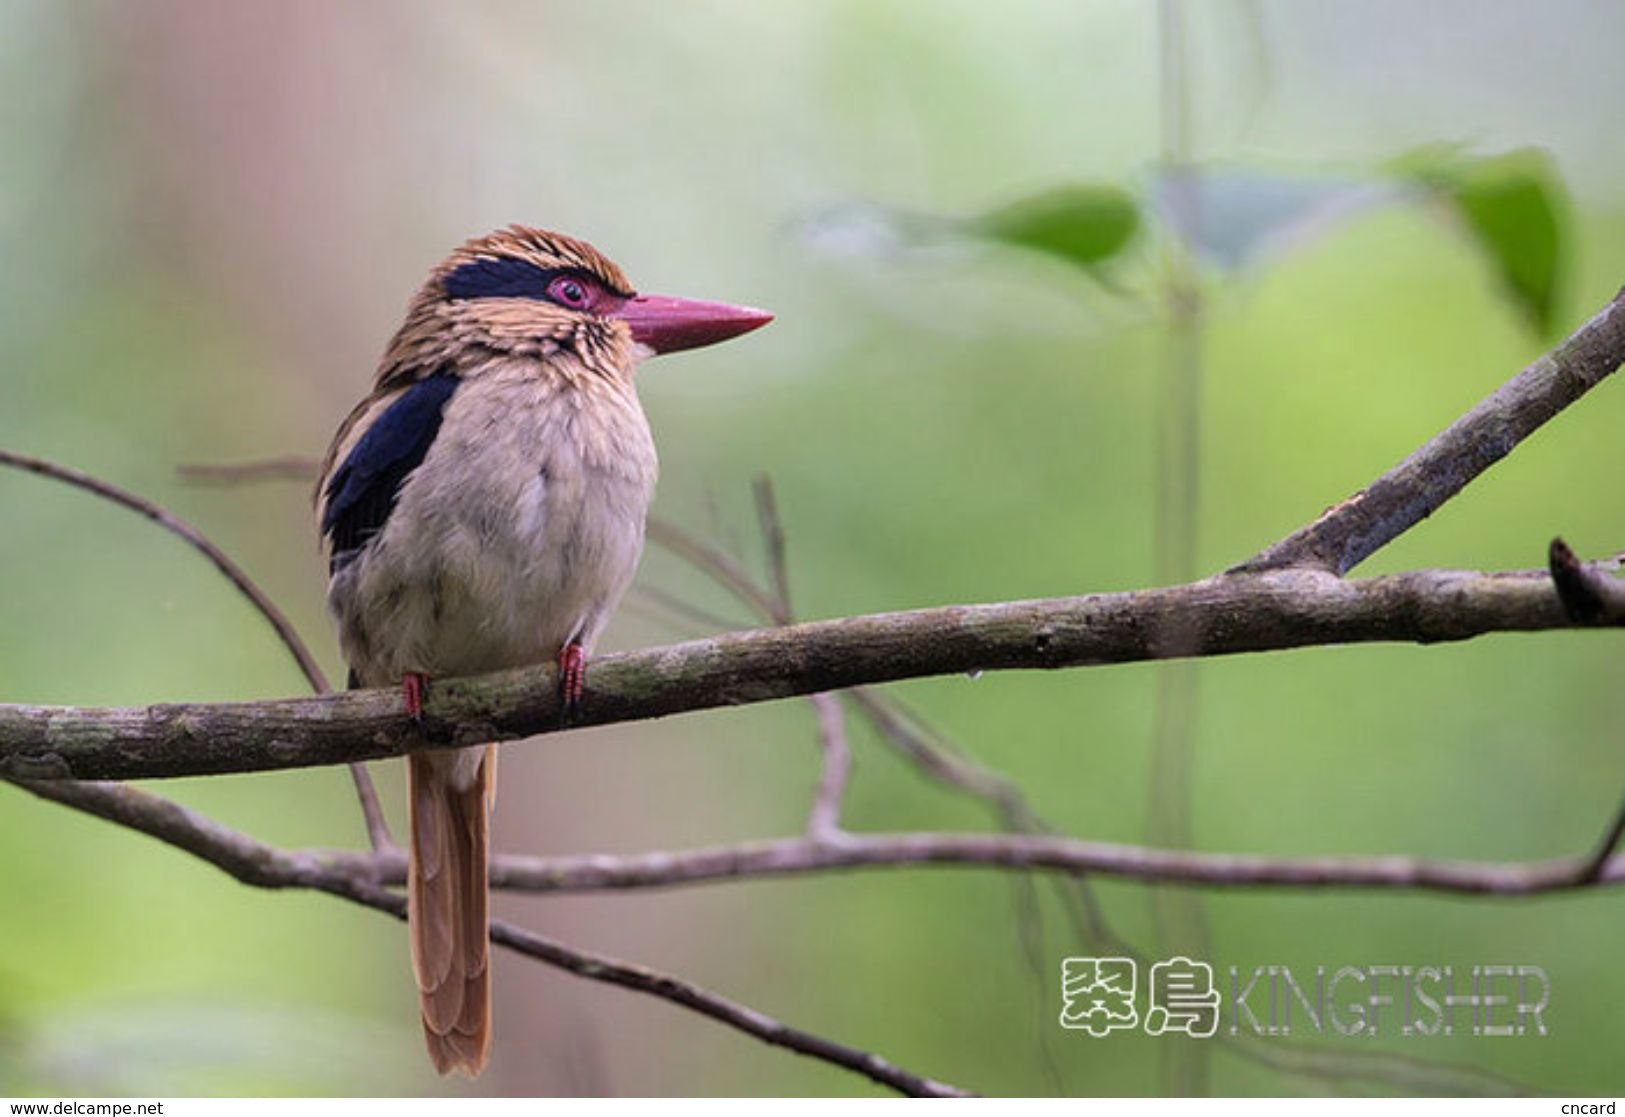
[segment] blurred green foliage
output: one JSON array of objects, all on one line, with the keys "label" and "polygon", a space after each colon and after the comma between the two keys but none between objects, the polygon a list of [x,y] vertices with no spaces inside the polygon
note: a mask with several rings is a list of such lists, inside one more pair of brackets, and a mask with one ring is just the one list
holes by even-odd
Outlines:
[{"label": "blurred green foliage", "polygon": [[[1162,223],[1143,183],[1158,151],[1154,21],[1138,3],[989,5],[866,0],[802,7],[737,3],[343,8],[172,3],[12,4],[0,19],[0,444],[65,461],[154,497],[202,527],[254,572],[336,668],[303,486],[208,489],[181,483],[176,464],[321,452],[425,269],[461,237],[519,219],[590,237],[647,288],[770,305],[779,322],[741,343],[647,367],[641,387],[664,457],[659,512],[757,561],[747,482],[771,472],[787,528],[797,609],[807,616],[1135,587],[1150,580],[1155,369],[1165,341],[1152,272],[1120,268]],[[1282,183],[1300,175],[1395,182],[1392,153],[1465,137],[1489,154],[1430,178],[1461,223],[1409,203],[1360,206],[1205,280],[1201,568],[1220,569],[1305,521],[1407,453],[1543,349],[1511,303],[1545,334],[1565,332],[1617,289],[1625,232],[1613,114],[1625,73],[1606,56],[1622,14],[1572,3],[1557,14],[1446,6],[1402,15],[1415,56],[1394,53],[1394,25],[1356,4],[1259,6],[1270,66],[1262,79],[1236,78],[1245,25],[1223,4],[1197,10],[1200,153]],[[453,1092],[422,1067],[400,927],[319,896],[256,893],[161,845],[0,787],[0,1093]],[[1573,854],[1595,840],[1625,781],[1611,632],[1487,638],[1464,646],[1328,648],[1203,665],[1193,827],[1202,849],[1513,859]],[[679,971],[795,1023],[990,1093],[1154,1091],[1159,1040],[1064,1033],[1056,1025],[1060,958],[1087,951],[1053,897],[1044,900],[1042,973],[1030,969],[1007,876],[941,869],[856,873],[637,895],[504,899],[501,910],[547,932]],[[0,474],[0,701],[100,704],[245,698],[298,691],[298,674],[245,604],[177,543],[130,515],[28,477]],[[1208,894],[1216,965],[1530,964],[1552,975],[1551,1036],[1323,1039],[1321,1049],[1466,1063],[1569,1094],[1618,1093],[1617,891],[1509,902],[1411,895],[1257,891]],[[788,703],[544,740],[506,750],[498,844],[528,852],[669,848],[798,830],[817,771],[810,712]],[[895,690],[976,758],[1012,777],[1060,830],[1133,843],[1145,836],[1152,668],[920,680]],[[864,1083],[653,1004],[500,958],[494,1092],[868,1092]],[[1608,485],[1625,394],[1607,383],[1361,573],[1423,566],[1534,567],[1557,532],[1588,556],[1616,550],[1625,497]],[[278,845],[354,845],[363,840],[346,775],[322,771],[170,783],[162,791]],[[855,829],[988,827],[988,811],[924,779],[854,718],[857,767],[846,820]],[[878,253],[800,235],[809,212],[854,201],[912,214],[1002,214],[982,226],[1041,253],[986,252],[950,239]],[[1405,1089],[1389,1080],[1294,1078],[1224,1048],[1213,1057],[1217,1093]],[[634,594],[610,642],[654,644],[696,629]],[[640,580],[733,616],[726,598],[666,555],[650,553]],[[1145,887],[1099,881],[1105,915],[1131,941],[1150,942]],[[1246,192],[1261,229],[1285,227],[1283,189]],[[1044,255],[1114,261],[1111,293]],[[1052,193],[1074,183],[1121,183],[1118,193]],[[1505,83],[1507,41],[1528,81]]]},{"label": "blurred green foliage", "polygon": [[1087,269],[1100,265],[1122,251],[1139,227],[1139,208],[1133,196],[1121,188],[1082,185],[1058,188],[1004,205],[968,223],[971,233],[1050,255]]},{"label": "blurred green foliage", "polygon": [[1548,153],[1526,149],[1486,158],[1468,158],[1454,148],[1431,148],[1401,159],[1398,165],[1459,213],[1464,226],[1484,254],[1508,294],[1542,336],[1552,335],[1562,268],[1570,254],[1565,239],[1563,186]]}]

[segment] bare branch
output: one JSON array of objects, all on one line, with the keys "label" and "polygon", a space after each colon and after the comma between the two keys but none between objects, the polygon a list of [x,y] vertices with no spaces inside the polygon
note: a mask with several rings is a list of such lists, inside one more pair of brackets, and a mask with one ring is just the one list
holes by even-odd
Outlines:
[{"label": "bare branch", "polygon": [[[887,741],[930,776],[992,804],[1007,828],[1024,831],[1047,830],[1028,808],[1019,788],[1010,780],[966,758],[922,728],[920,720],[894,698],[869,689],[857,688],[846,693]],[[789,623],[788,601],[778,602],[725,553],[673,523],[651,521],[655,541],[735,595],[765,623]],[[765,476],[757,481],[758,506],[778,582],[787,588],[786,563],[782,532],[765,524],[779,522],[770,484]]]},{"label": "bare branch", "polygon": [[[580,976],[655,996],[725,1024],[766,1043],[845,1068],[910,1097],[968,1097],[973,1095],[958,1087],[909,1072],[878,1055],[787,1025],[764,1013],[668,974],[567,947],[511,924],[493,920],[491,929],[493,941]],[[391,899],[396,916],[405,919],[405,900],[387,892],[379,895]]]},{"label": "bare branch", "polygon": [[[1019,834],[1056,835],[1054,827],[1031,807],[1017,782],[967,757],[962,750],[926,726],[921,718],[895,697],[861,687],[848,693],[851,699],[885,738],[929,775],[989,804],[1003,829]],[[1070,871],[1060,885],[1059,894],[1080,941],[1103,947],[1123,941],[1108,925],[1103,908],[1083,871]]]},{"label": "bare branch", "polygon": [[[405,919],[406,899],[381,887],[386,876],[397,883],[405,863],[398,850],[374,856],[278,850],[167,800],[137,789],[115,784],[54,782],[18,784],[27,791],[148,834],[210,862],[242,883],[258,887],[317,890]],[[745,1005],[668,974],[566,946],[507,922],[492,920],[491,941],[578,976],[650,995],[711,1018],[759,1040],[862,1074],[873,1081],[910,1096],[967,1096],[960,1088],[908,1072],[877,1055],[795,1028]]]},{"label": "bare branch", "polygon": [[[1015,783],[964,758],[929,730],[893,697],[861,687],[847,693],[885,740],[930,775],[991,804],[1004,828],[1024,832],[1049,832],[1049,827],[1031,811]],[[756,483],[757,506],[772,579],[778,588],[776,601],[719,551],[672,524],[663,525],[663,541],[679,541],[685,546],[677,556],[739,597],[766,622],[789,623],[793,618],[790,602],[786,547],[770,480],[764,474]],[[837,700],[826,694],[811,697],[818,709],[825,749],[823,782],[809,818],[808,836],[828,841],[838,836],[839,805],[848,776],[850,760]],[[1038,892],[1031,873],[1014,873],[1012,880],[1019,937],[1025,958],[1039,990],[1046,987],[1049,970]],[[1098,944],[1113,938],[1093,889],[1082,874],[1068,874],[1053,881],[1082,943]],[[1046,1073],[1059,1091],[1060,1076],[1040,1014],[1033,1014],[1035,1037]]]},{"label": "bare branch", "polygon": [[[144,516],[183,541],[205,557],[247,599],[277,635],[314,691],[326,694],[331,688],[309,649],[286,616],[234,560],[196,528],[156,504],[125,489],[64,465],[0,449],[0,463],[73,486]],[[353,762],[349,766],[372,848],[383,849],[394,845],[369,772],[361,762]],[[272,463],[285,467],[286,462]]]},{"label": "bare branch", "polygon": [[700,631],[722,630],[727,631],[742,627],[741,622],[697,606],[676,595],[654,586],[642,586],[634,583],[628,600],[635,604],[641,599],[647,602],[650,607],[644,615],[657,616],[657,609],[664,609],[673,617],[688,624],[700,626]]},{"label": "bare branch", "polygon": [[782,624],[788,620],[779,615],[778,606],[771,596],[759,588],[754,580],[732,556],[663,519],[652,516],[648,520],[646,534],[648,539],[695,566],[705,570],[768,623]]},{"label": "bare branch", "polygon": [[794,617],[789,586],[786,541],[770,477],[765,474],[758,476],[752,485],[760,527],[768,560],[768,569],[773,595],[778,607],[780,623],[790,623]]},{"label": "bare branch", "polygon": [[[1588,881],[1570,860],[1509,865],[1414,861],[1404,858],[1291,861],[1164,852],[1064,840],[1009,836],[916,834],[846,837],[839,848],[807,838],[680,854],[552,859],[498,857],[492,867],[494,886],[552,891],[609,888],[658,887],[763,874],[905,864],[975,864],[1006,869],[1108,872],[1194,884],[1386,887],[1523,895],[1625,881],[1625,858],[1614,859]],[[402,900],[379,885],[403,880],[406,865],[398,850],[371,855],[276,850],[155,795],[120,785],[54,782],[21,785],[31,792],[152,835],[209,861],[243,882],[261,887],[318,889],[400,915]],[[582,976],[668,999],[775,1044],[852,1069],[903,1092],[936,1095],[957,1093],[956,1088],[903,1071],[874,1055],[813,1036],[674,978],[568,948],[507,924],[494,923],[493,940]],[[1368,1075],[1384,1068],[1349,1068],[1336,1058],[1293,1069],[1332,1076]],[[1456,1082],[1451,1069],[1407,1064],[1400,1077]]]},{"label": "bare branch", "polygon": [[[1568,615],[1578,623],[1594,623],[1619,608],[1625,597],[1625,584],[1593,564],[1582,563],[1563,539],[1554,537],[1549,549],[1549,569],[1556,589]],[[1577,883],[1593,882],[1603,873],[1625,832],[1625,803],[1622,803],[1591,857],[1585,860],[1578,873]]]},{"label": "bare branch", "polygon": [[1584,859],[1577,868],[1574,882],[1576,886],[1605,881],[1615,866],[1617,859],[1613,855],[1625,835],[1625,802],[1622,802],[1601,839],[1590,856]]},{"label": "bare branch", "polygon": [[394,842],[374,783],[363,762],[350,762],[347,766],[352,776],[370,845],[374,850],[383,851],[394,847]]},{"label": "bare branch", "polygon": [[[839,698],[827,692],[808,696],[817,718],[822,775],[808,818],[807,835],[816,839],[831,841],[839,839],[841,806],[850,774],[851,754],[845,732],[844,715]],[[786,541],[770,476],[762,474],[753,481],[753,494],[766,557],[771,593],[763,591],[759,598],[741,594],[747,606],[758,600],[768,606],[764,620],[787,626],[795,620],[790,595]],[[715,552],[703,545],[691,545],[685,559],[707,571],[726,588],[740,589],[754,583],[731,563],[726,569],[715,566]]]},{"label": "bare branch", "polygon": [[[1549,572],[1420,571],[1347,583],[1338,576],[1418,522],[1617,367],[1625,353],[1624,292],[1586,325],[1364,491],[1226,575],[1162,589],[1037,601],[954,607],[791,625],[782,531],[766,485],[756,491],[775,593],[760,589],[737,561],[651,522],[650,538],[713,566],[724,585],[781,629],[722,636],[598,660],[579,724],[603,724],[796,695],[815,696],[827,740],[826,691],[911,677],[998,669],[1067,667],[1355,642],[1460,640],[1487,633],[1625,624],[1625,599],[1612,579],[1555,545]],[[357,692],[315,699],[116,710],[0,705],[0,775],[33,792],[154,835],[259,886],[314,888],[399,915],[404,903],[383,887],[405,872],[400,851],[387,846],[372,854],[276,850],[144,791],[74,779],[171,776],[306,766],[533,735],[560,727],[550,668],[443,682],[432,694],[424,734],[407,725],[393,692]],[[1041,834],[876,834],[821,841],[819,836],[633,857],[496,858],[493,884],[529,890],[659,887],[738,877],[881,866],[945,864],[1112,875],[1206,887],[1329,887],[1415,889],[1511,897],[1625,882],[1625,857],[1613,852],[1625,830],[1624,807],[1595,851],[1585,857],[1515,864],[1432,861],[1407,857],[1283,859],[1115,846]],[[854,1070],[907,1093],[958,1093],[956,1089],[898,1070],[876,1056],[802,1033],[673,978],[572,950],[505,924],[492,924],[494,940],[577,973],[663,997],[766,1040]],[[0,462],[71,482],[148,516],[200,548],[257,605],[264,595],[201,535],[154,505],[73,471],[0,451]],[[942,776],[1015,809],[999,778],[931,747],[913,752]],[[223,468],[207,479],[225,481],[303,475],[308,465],[298,460]],[[837,810],[845,772],[828,763],[814,818]],[[294,656],[304,647],[287,627]]]},{"label": "bare branch", "polygon": [[[903,832],[843,835],[838,844],[797,837],[687,850],[620,855],[494,856],[491,865],[492,887],[511,891],[543,893],[611,891],[674,887],[766,876],[785,876],[871,868],[935,865],[1086,873],[1207,888],[1348,888],[1516,897],[1625,884],[1625,856],[1614,855],[1589,879],[1582,873],[1592,856],[1511,863],[1433,860],[1399,856],[1289,858],[1158,849],[1035,834]],[[399,885],[405,881],[406,860],[398,849],[378,854],[345,851],[276,849],[152,793],[115,783],[18,782],[24,790],[148,834],[210,862],[241,881],[259,887],[320,887],[337,876],[379,885]]]},{"label": "bare branch", "polygon": [[[108,782],[51,781],[47,782],[11,781],[27,792],[151,836],[208,862],[243,883],[263,888],[314,887],[333,870],[325,853],[284,850],[269,846],[173,801],[139,788]],[[375,862],[372,855],[346,852],[333,859],[349,876],[378,883],[393,876],[393,859],[400,859],[399,851],[387,851]]]},{"label": "bare branch", "polygon": [[[1151,660],[1164,654],[1157,619],[1178,610],[1197,628],[1202,654],[1217,655],[1341,643],[1461,640],[1486,633],[1575,627],[1546,572],[1419,571],[1350,582],[1316,571],[1285,570],[1214,578],[1165,589],[861,616],[734,634],[598,658],[589,676],[587,697],[572,725],[610,724],[908,678],[1014,668],[1053,668]],[[120,709],[0,705],[0,775],[23,779],[128,779],[267,770],[374,759],[414,751],[533,736],[561,728],[554,668],[545,665],[468,679],[445,680],[431,691],[421,732],[406,720],[393,690],[354,691],[321,697],[231,704],[176,704]],[[1625,615],[1611,611],[1595,623],[1620,625]]]},{"label": "bare branch", "polygon": [[[778,839],[679,852],[659,851],[642,854],[539,857],[501,855],[492,862],[492,886],[519,891],[587,891],[657,888],[743,878],[890,866],[952,865],[1097,874],[1135,880],[1218,888],[1333,888],[1420,891],[1512,897],[1576,890],[1591,884],[1625,884],[1625,856],[1612,856],[1589,882],[1580,876],[1590,857],[1511,863],[1431,860],[1400,856],[1291,858],[1169,850],[1035,834],[908,832],[846,835],[834,846],[805,838]],[[395,862],[385,879],[396,881],[404,866]]]},{"label": "bare branch", "polygon": [[156,504],[125,489],[66,466],[0,448],[0,464],[68,484],[140,514],[181,539],[211,562],[265,619],[292,656],[301,672],[316,692],[325,692],[330,688],[314,657],[289,620],[238,564],[194,527]]},{"label": "bare branch", "polygon": [[1255,571],[1291,566],[1313,566],[1342,575],[1432,513],[1531,434],[1611,374],[1625,361],[1625,293],[1623,289],[1611,302],[1550,353],[1539,358],[1422,447],[1357,494],[1328,510],[1319,518],[1236,567],[1234,571]]},{"label": "bare branch", "polygon": [[880,692],[859,687],[849,692],[850,698],[888,740],[923,771],[942,782],[987,801],[1013,830],[1030,830],[1036,820],[1028,808],[1018,785],[1010,779],[979,764],[937,739],[919,723],[919,719],[901,703]]},{"label": "bare branch", "polygon": [[1390,1052],[1342,1049],[1334,1050],[1274,1038],[1264,1041],[1242,1036],[1220,1036],[1232,1052],[1274,1070],[1330,1082],[1373,1080],[1384,1082],[1405,1093],[1453,1096],[1521,1097],[1542,1096],[1543,1092],[1513,1079],[1479,1067],[1466,1064],[1421,1059]]},{"label": "bare branch", "polygon": [[823,843],[845,839],[840,824],[842,801],[850,774],[851,756],[844,729],[844,715],[839,697],[829,693],[819,693],[809,697],[818,717],[820,748],[823,762],[822,777],[807,821],[807,832],[810,838]]}]

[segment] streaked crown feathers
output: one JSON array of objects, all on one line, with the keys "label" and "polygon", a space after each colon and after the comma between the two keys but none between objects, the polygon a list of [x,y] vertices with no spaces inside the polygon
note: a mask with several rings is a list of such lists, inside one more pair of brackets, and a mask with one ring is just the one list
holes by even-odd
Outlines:
[{"label": "streaked crown feathers", "polygon": [[[502,355],[542,358],[571,350],[587,370],[618,379],[629,373],[634,362],[630,335],[625,325],[603,317],[601,312],[619,306],[636,293],[620,268],[590,244],[567,235],[517,224],[467,241],[436,266],[410,303],[405,320],[387,348],[377,374],[375,390],[385,390],[446,371],[461,374]],[[562,290],[585,294],[578,306],[557,297],[557,284],[575,282]]]}]

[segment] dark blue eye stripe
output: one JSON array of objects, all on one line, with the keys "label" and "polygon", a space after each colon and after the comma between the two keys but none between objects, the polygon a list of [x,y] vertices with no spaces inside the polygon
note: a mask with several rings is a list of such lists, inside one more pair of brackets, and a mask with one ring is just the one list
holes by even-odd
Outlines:
[{"label": "dark blue eye stripe", "polygon": [[453,299],[470,299],[495,297],[545,299],[547,285],[555,277],[569,269],[548,269],[527,261],[504,257],[500,258],[484,258],[461,265],[446,276],[444,283],[446,294]]}]

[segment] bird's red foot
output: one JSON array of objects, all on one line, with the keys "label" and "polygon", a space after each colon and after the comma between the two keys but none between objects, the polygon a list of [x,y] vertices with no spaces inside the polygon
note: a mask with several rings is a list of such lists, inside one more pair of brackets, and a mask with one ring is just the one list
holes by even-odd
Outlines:
[{"label": "bird's red foot", "polygon": [[578,711],[583,697],[586,668],[586,656],[581,644],[571,641],[560,650],[558,661],[560,694],[566,717],[573,717]]},{"label": "bird's red foot", "polygon": [[429,678],[425,673],[409,672],[403,676],[401,685],[405,709],[408,717],[416,724],[422,725],[423,717],[423,703],[428,690]]}]

